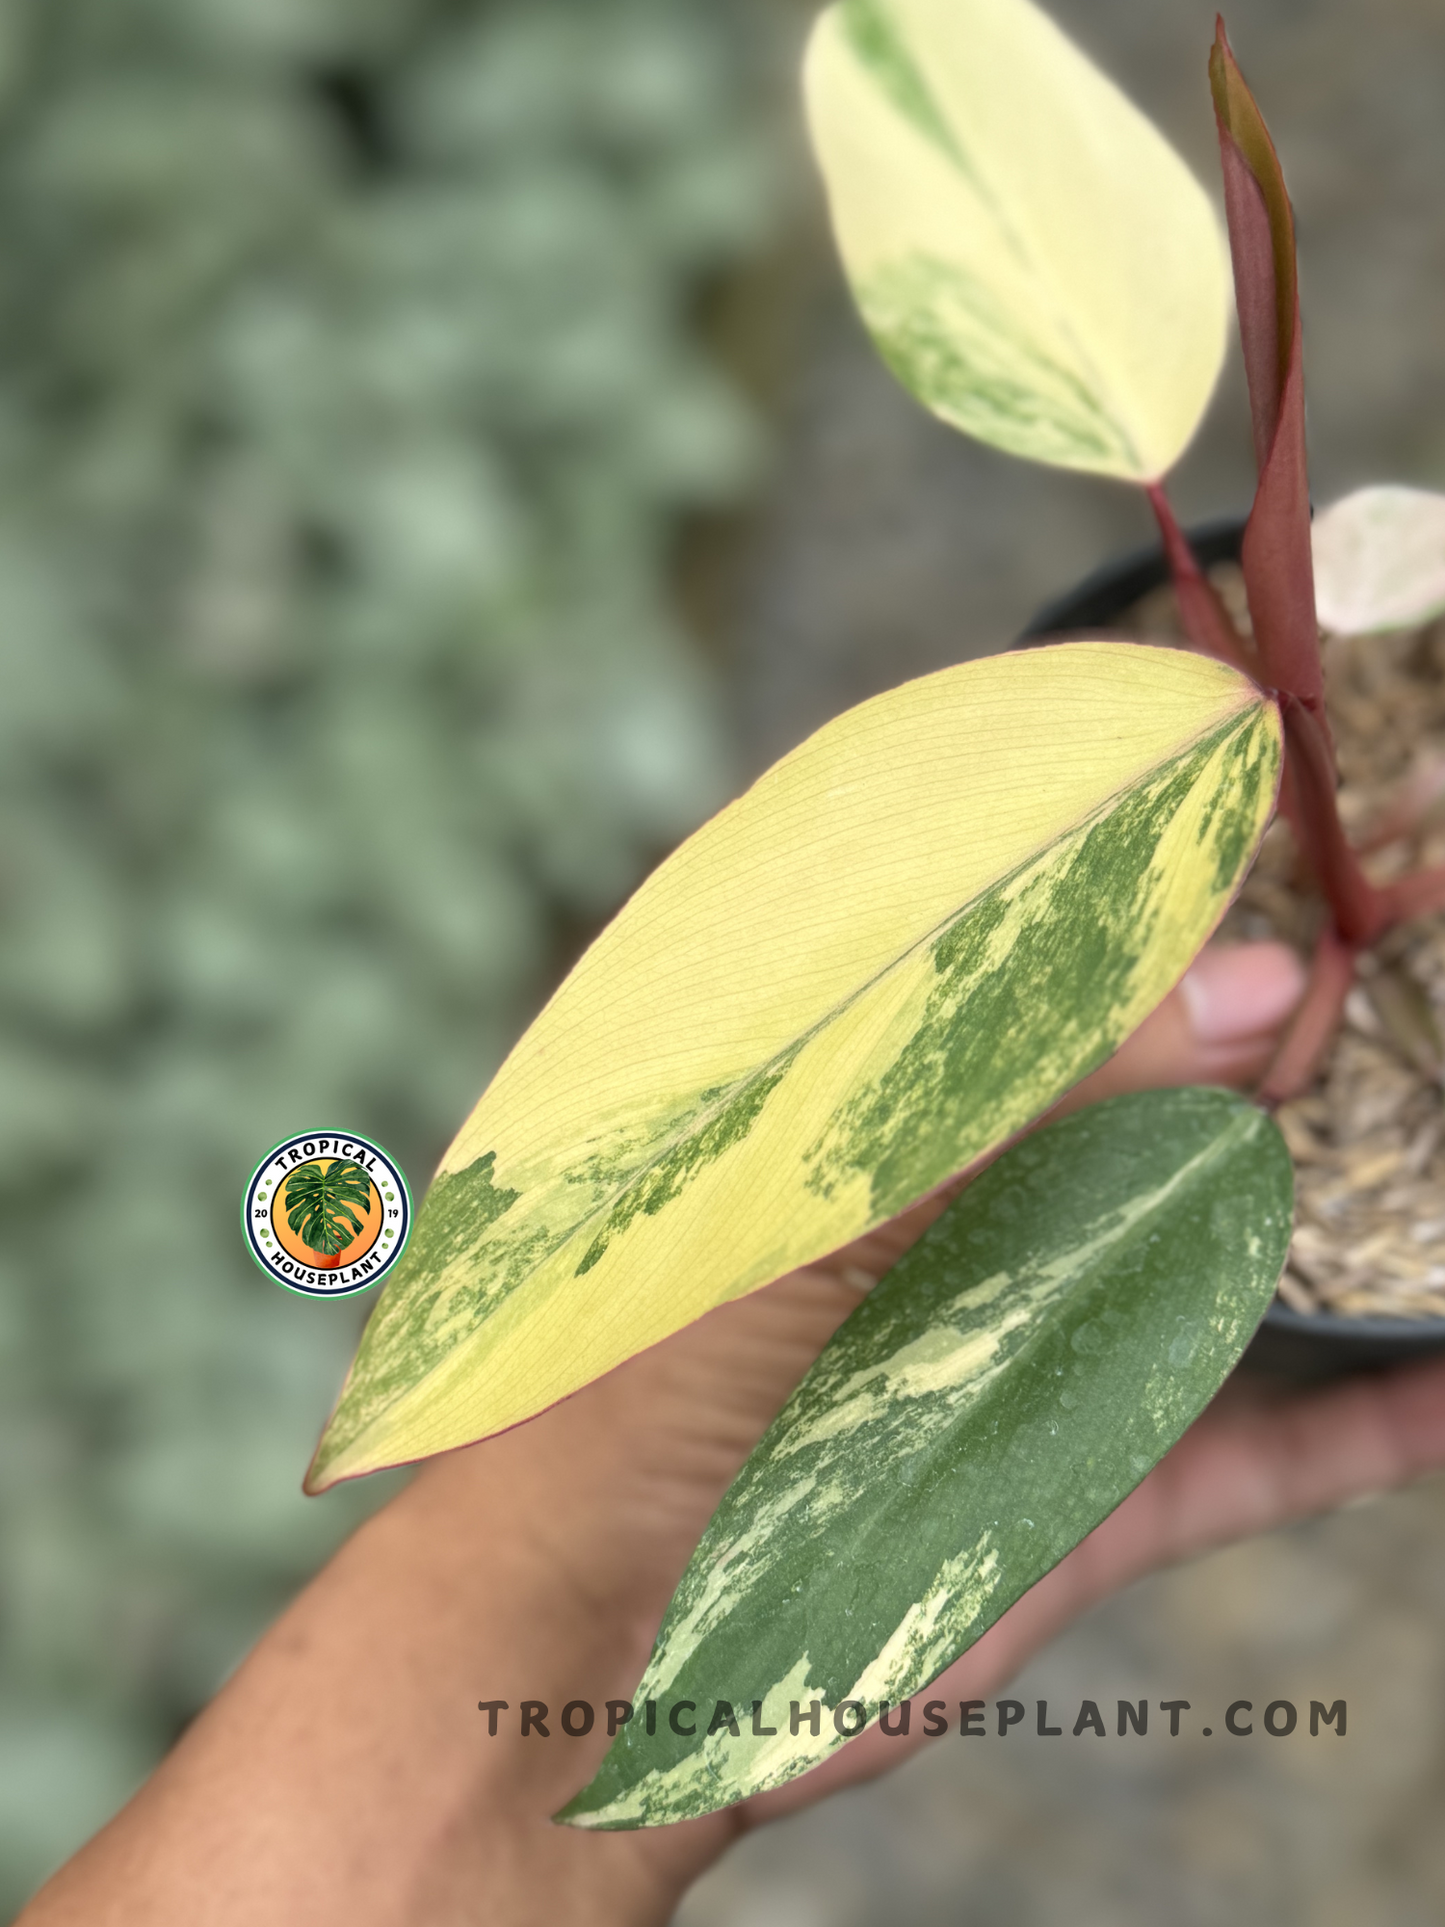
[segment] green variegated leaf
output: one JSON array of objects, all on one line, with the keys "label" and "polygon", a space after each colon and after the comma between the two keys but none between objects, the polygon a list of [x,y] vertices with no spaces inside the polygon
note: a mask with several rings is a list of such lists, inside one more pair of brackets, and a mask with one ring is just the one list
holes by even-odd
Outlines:
[{"label": "green variegated leaf", "polygon": [[1204,413],[1224,355],[1230,281],[1220,226],[1200,185],[1159,133],[1029,0],[843,0],[822,14],[810,43],[805,74],[809,117],[845,267],[866,322],[886,362],[923,403],[953,425],[1018,456],[1138,481],[1155,480],[1177,461]]},{"label": "green variegated leaf", "polygon": [[[613,1828],[665,1823],[709,1812],[796,1777],[837,1749],[862,1720],[924,1688],[1116,1506],[1181,1435],[1225,1379],[1267,1306],[1288,1251],[1293,1171],[1280,1133],[1265,1115],[1228,1091],[1192,1089],[1135,1094],[1096,1106],[1023,1140],[972,1184],[839,1329],[725,1495],[670,1604],[634,1702],[697,1708],[693,1738],[674,1731],[668,1716],[625,1724],[594,1781],[558,1816],[585,1827]],[[790,1706],[822,1701],[821,1732],[791,1731]],[[719,1702],[742,1717],[736,1735],[720,1720]]]},{"label": "green variegated leaf", "polygon": [[1279,714],[1244,677],[1195,655],[1137,645],[1083,642],[972,661],[892,691],[836,719],[786,758],[665,862],[587,953],[501,1069],[443,1162],[407,1252],[378,1304],[311,1473],[310,1487],[469,1442],[524,1419],[711,1309],[861,1235],[1012,1135],[1117,1047],[1179,977],[1235,890],[1271,811],[1279,765]]}]

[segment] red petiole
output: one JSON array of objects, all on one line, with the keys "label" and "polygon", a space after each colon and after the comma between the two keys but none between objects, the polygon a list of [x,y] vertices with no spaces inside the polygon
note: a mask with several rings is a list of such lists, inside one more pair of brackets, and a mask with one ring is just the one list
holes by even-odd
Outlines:
[{"label": "red petiole", "polygon": [[1304,996],[1282,1044],[1258,1091],[1260,1101],[1271,1108],[1303,1090],[1310,1082],[1328,1050],[1343,1015],[1345,1002],[1354,981],[1357,951],[1328,927],[1317,942]]},{"label": "red petiole", "polygon": [[1159,526],[1185,632],[1195,646],[1259,682],[1259,662],[1252,643],[1238,631],[1216,590],[1204,574],[1176,518],[1161,481],[1149,484],[1146,491]]}]

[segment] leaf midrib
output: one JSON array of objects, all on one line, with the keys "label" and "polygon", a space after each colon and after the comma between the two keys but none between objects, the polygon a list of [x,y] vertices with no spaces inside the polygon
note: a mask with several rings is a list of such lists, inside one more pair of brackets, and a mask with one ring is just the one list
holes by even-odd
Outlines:
[{"label": "leaf midrib", "polygon": [[[717,1119],[736,1099],[798,1052],[874,988],[937,939],[984,898],[1007,885],[1078,832],[1107,816],[1128,794],[1197,755],[1213,750],[1244,723],[1255,705],[1246,704],[1178,750],[1118,786],[1091,809],[1078,816],[981,887],[954,910],[902,950],[761,1063],[726,1087],[713,1102],[690,1118],[686,1126],[675,1131],[605,1197],[572,1222],[542,1251],[512,1291],[520,1290],[564,1248],[592,1228],[675,1151]],[[425,1383],[428,1373],[410,1391]],[[442,1369],[445,1359],[431,1370]]]},{"label": "leaf midrib", "polygon": [[[549,1242],[511,1287],[497,1310],[512,1302],[566,1247],[588,1233],[670,1154],[713,1121],[736,1098],[834,1022],[870,990],[938,937],[989,893],[1004,887],[1079,831],[1103,819],[1135,789],[1168,773],[1194,756],[1205,757],[1246,724],[1262,704],[1246,697],[1233,711],[1170,754],[1137,772],[988,882],[943,919],[890,960],[792,1040],[730,1086],[716,1100],[665,1141],[606,1196]],[[431,1380],[453,1367],[459,1349],[474,1342],[487,1321],[484,1317],[426,1370],[379,1405],[346,1443],[327,1455],[328,1462],[353,1455],[397,1407],[420,1397]],[[345,1392],[331,1423],[334,1427],[345,1406]]]},{"label": "leaf midrib", "polygon": [[576,1221],[539,1260],[537,1270],[604,1212],[610,1212],[639,1183],[674,1151],[717,1119],[737,1098],[784,1063],[853,1007],[862,997],[943,935],[985,897],[1003,888],[1075,834],[1107,815],[1120,800],[1144,782],[1155,779],[1232,731],[1246,712],[1243,708],[1230,719],[1116,789],[1092,809],[1079,816],[1012,866],[979,888],[958,907],[907,946],[778,1050],[723,1090],[717,1099],[654,1150],[645,1163],[638,1165],[609,1197]]},{"label": "leaf midrib", "polygon": [[[1238,1113],[1210,1142],[1154,1193],[1148,1206],[1116,1236],[1101,1241],[1098,1253],[1079,1269],[1065,1295],[1071,1299],[1100,1268],[1138,1242],[1179,1187],[1202,1175],[1256,1128],[1256,1112]],[[884,1519],[895,1532],[900,1498],[891,1480],[885,1490],[874,1491],[871,1503],[855,1504],[845,1510],[851,1556],[866,1563],[867,1551]],[[949,1469],[935,1463],[957,1439],[951,1427],[930,1454],[927,1472],[914,1491],[917,1505],[926,1508],[939,1478]],[[1049,1334],[1049,1318],[1043,1317],[1008,1358],[1007,1371],[1017,1369]],[[1001,1371],[959,1417],[961,1422],[985,1415],[993,1402],[1004,1394]],[[724,1629],[731,1612],[702,1637],[708,1640]],[[749,1577],[749,1583],[766,1576],[774,1561]],[[699,1639],[683,1665],[689,1663],[704,1642]],[[665,1683],[675,1685],[682,1671],[678,1667]],[[818,1466],[804,1466],[800,1472],[817,1474]],[[831,1522],[820,1528],[817,1543],[830,1528]],[[843,1436],[854,1440],[859,1427]],[[761,1452],[767,1444],[766,1437],[755,1450]]]}]

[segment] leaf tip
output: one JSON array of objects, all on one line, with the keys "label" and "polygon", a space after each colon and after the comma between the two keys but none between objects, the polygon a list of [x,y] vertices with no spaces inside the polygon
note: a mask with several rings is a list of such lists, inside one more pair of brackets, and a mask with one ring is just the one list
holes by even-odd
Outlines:
[{"label": "leaf tip", "polygon": [[1215,37],[1210,49],[1208,65],[1210,85],[1216,117],[1222,132],[1233,133],[1231,94],[1233,85],[1239,77],[1239,70],[1226,32],[1222,15],[1216,15]]},{"label": "leaf tip", "polygon": [[607,1765],[605,1761],[603,1767],[564,1805],[551,1816],[552,1824],[593,1832],[633,1830],[644,1826],[647,1822],[635,1816],[607,1817],[612,1798],[604,1792],[599,1794],[599,1783],[603,1781]]},{"label": "leaf tip", "polygon": [[317,1450],[303,1478],[301,1488],[304,1495],[308,1497],[318,1496],[327,1490],[336,1481],[328,1475],[322,1456],[322,1447],[318,1446]]},{"label": "leaf tip", "polygon": [[368,1461],[356,1451],[354,1440],[349,1449],[345,1442],[338,1442],[335,1436],[337,1419],[344,1403],[344,1398],[332,1415],[322,1432],[302,1482],[302,1492],[308,1496],[318,1496],[339,1484],[386,1468],[385,1462],[374,1460]]}]

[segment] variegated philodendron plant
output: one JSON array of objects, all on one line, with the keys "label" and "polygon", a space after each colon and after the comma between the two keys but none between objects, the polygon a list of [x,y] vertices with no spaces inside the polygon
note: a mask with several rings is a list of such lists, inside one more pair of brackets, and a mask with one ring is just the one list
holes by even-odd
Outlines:
[{"label": "variegated philodendron plant", "polygon": [[[1357,631],[1413,622],[1445,605],[1445,502],[1401,490],[1371,490],[1330,510],[1310,532],[1292,216],[1273,147],[1220,28],[1210,61],[1229,234],[1260,476],[1242,552],[1252,631],[1241,635],[1193,558],[1163,491],[1210,398],[1226,347],[1230,258],[1210,200],[1163,138],[1028,0],[842,0],[818,20],[805,62],[808,111],[845,268],[880,353],[916,397],[949,423],[1016,455],[1137,483],[1158,515],[1192,649],[1086,640],[975,660],[908,684],[842,715],[792,752],[663,863],[586,954],[503,1065],[443,1161],[406,1256],[377,1306],[308,1478],[309,1489],[475,1441],[524,1420],[706,1312],[852,1241],[1014,1138],[1119,1045],[1179,978],[1226,910],[1280,797],[1331,908],[1304,1004],[1265,1086],[1267,1098],[1300,1087],[1332,1032],[1359,949],[1400,918],[1445,905],[1441,873],[1372,886],[1341,831],[1322,690],[1313,563],[1325,622]],[[679,1586],[637,1697],[824,1706],[818,1729],[681,1734],[632,1722],[564,1817],[582,1826],[634,1827],[703,1813],[803,1773],[879,1711],[926,1685],[1123,1498],[1196,1417],[1234,1364],[1268,1303],[1286,1255],[1292,1208],[1290,1161],[1267,1113],[1223,1091],[1192,1089],[1116,1099],[1025,1137],[990,1165],[838,1331],[728,1492]]]}]

